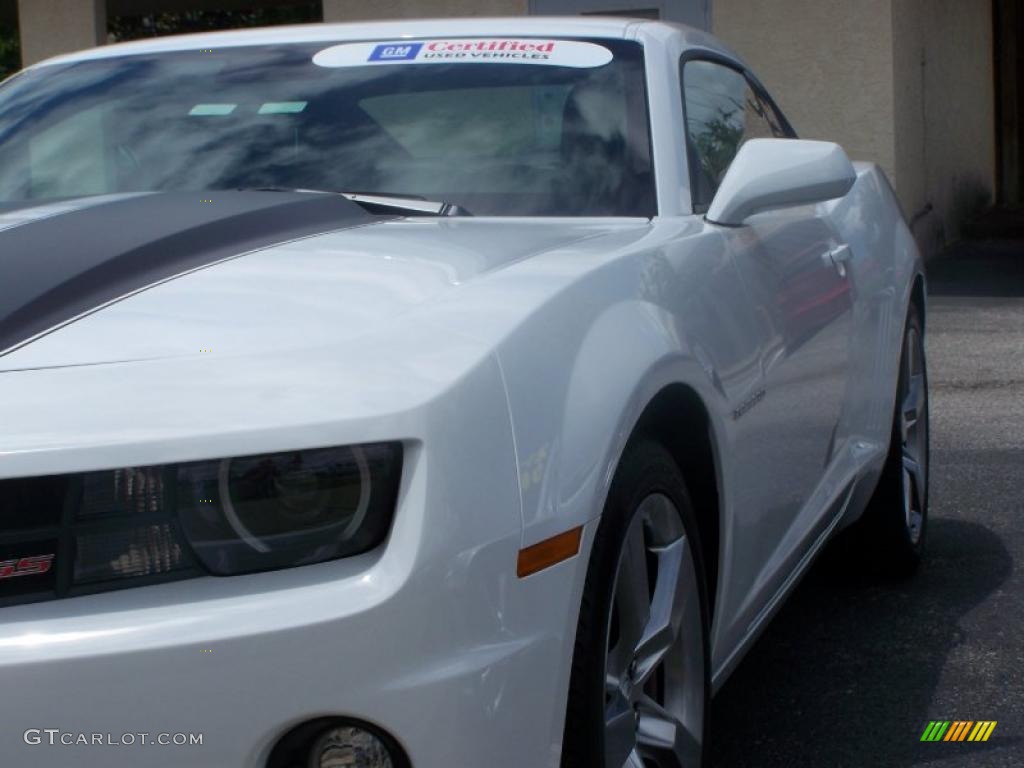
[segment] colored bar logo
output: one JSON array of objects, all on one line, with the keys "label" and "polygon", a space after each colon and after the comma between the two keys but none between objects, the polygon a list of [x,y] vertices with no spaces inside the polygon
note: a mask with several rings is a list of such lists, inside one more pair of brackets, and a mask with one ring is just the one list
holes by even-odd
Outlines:
[{"label": "colored bar logo", "polygon": [[415,43],[393,43],[377,45],[373,50],[367,61],[391,61],[414,60],[422,47],[423,43],[417,42]]},{"label": "colored bar logo", "polygon": [[978,742],[988,741],[998,721],[930,721],[921,736],[920,741],[936,742],[940,741],[961,742],[965,741]]}]

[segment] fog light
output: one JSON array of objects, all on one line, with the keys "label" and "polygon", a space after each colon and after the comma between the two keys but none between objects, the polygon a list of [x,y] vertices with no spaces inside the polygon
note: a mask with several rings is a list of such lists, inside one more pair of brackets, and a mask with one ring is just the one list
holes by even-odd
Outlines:
[{"label": "fog light", "polygon": [[314,742],[310,755],[309,768],[396,768],[387,747],[378,737],[366,730],[353,726],[340,726],[326,731]]}]

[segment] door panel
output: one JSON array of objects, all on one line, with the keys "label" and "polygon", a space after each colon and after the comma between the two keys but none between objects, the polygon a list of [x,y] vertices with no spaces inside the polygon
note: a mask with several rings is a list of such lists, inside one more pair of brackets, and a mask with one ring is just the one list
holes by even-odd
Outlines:
[{"label": "door panel", "polygon": [[[735,312],[752,318],[757,339],[760,386],[732,412],[734,470],[729,490],[731,519],[719,613],[718,644],[727,655],[743,641],[829,522],[833,491],[826,481],[835,451],[836,432],[847,394],[852,310],[849,278],[842,263],[837,266],[832,253],[842,244],[824,206],[806,206],[754,215],[741,227],[722,229],[747,299]],[[691,195],[696,213],[707,209],[741,145],[750,138],[796,136],[767,94],[734,61],[696,57],[680,62]]]},{"label": "door panel", "polygon": [[829,516],[832,493],[818,493],[836,454],[836,433],[846,397],[849,372],[852,307],[851,284],[844,266],[835,264],[830,254],[841,242],[831,222],[810,206],[753,216],[744,227],[729,231],[730,246],[760,326],[764,392],[758,404],[738,420],[737,458],[741,479],[736,498],[738,515],[744,520],[734,541],[733,599],[729,605],[737,640],[744,635],[830,521]]}]

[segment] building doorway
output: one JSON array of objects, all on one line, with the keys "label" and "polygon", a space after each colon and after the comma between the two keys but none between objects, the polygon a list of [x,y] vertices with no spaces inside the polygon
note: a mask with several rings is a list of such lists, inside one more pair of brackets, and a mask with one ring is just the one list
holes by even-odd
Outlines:
[{"label": "building doorway", "polygon": [[994,0],[996,98],[997,154],[997,200],[1000,205],[1018,207],[1024,205],[1024,148],[1022,144],[1022,127],[1024,123],[1024,0]]},{"label": "building doorway", "polygon": [[17,17],[17,0],[0,0],[0,80],[16,72],[20,67],[20,41]]}]

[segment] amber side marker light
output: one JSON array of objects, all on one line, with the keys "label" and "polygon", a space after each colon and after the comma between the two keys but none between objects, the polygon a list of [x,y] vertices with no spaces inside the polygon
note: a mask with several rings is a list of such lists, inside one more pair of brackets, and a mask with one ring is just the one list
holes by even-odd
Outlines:
[{"label": "amber side marker light", "polygon": [[520,550],[518,557],[517,570],[517,577],[522,578],[531,575],[577,555],[580,549],[583,527],[580,526]]}]

